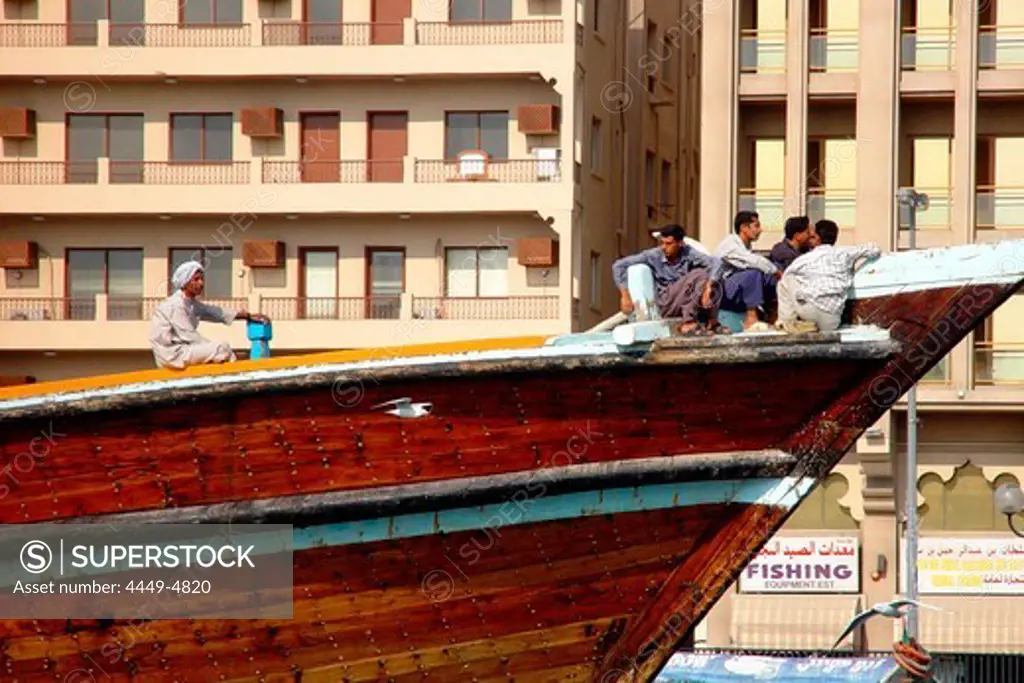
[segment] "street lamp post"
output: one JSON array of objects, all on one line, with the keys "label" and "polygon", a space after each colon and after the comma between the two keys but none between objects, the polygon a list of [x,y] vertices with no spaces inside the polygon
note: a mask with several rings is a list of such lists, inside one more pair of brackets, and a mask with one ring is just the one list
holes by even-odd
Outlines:
[{"label": "street lamp post", "polygon": [[[917,557],[918,551],[917,487],[917,406],[915,385],[908,391],[907,418],[907,446],[905,496],[905,531],[904,538],[905,548],[906,598],[917,601],[918,591]],[[898,200],[900,205],[908,208],[909,249],[916,249],[916,232],[917,212],[928,208],[929,200],[927,195],[908,188],[900,191]],[[918,618],[916,610],[910,610],[906,618],[906,634],[915,641],[918,636]]]}]

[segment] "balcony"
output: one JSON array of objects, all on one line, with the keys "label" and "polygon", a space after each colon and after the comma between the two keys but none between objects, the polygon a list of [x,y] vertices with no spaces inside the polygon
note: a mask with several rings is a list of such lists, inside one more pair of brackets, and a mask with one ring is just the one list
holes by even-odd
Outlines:
[{"label": "balcony", "polygon": [[829,219],[834,221],[839,225],[841,230],[853,231],[856,226],[856,189],[847,189],[808,188],[806,213],[813,223],[822,219]]},{"label": "balcony", "polygon": [[942,28],[904,27],[901,40],[901,68],[906,71],[952,71],[955,67],[956,46],[955,39],[955,28],[950,26]]},{"label": "balcony", "polygon": [[859,46],[859,32],[854,30],[839,30],[823,28],[811,29],[809,65],[812,72],[849,72],[858,70]]},{"label": "balcony", "polygon": [[974,364],[975,386],[1024,385],[1024,343],[997,343],[976,341],[974,351]]},{"label": "balcony", "polygon": [[976,197],[976,223],[978,230],[1019,230],[1024,229],[1024,187],[1002,186],[979,186]]},{"label": "balcony", "polygon": [[[216,305],[258,311],[269,316],[274,323],[272,350],[302,350],[376,347],[501,336],[550,335],[566,332],[570,324],[562,322],[558,296],[515,296],[488,298],[419,297],[404,293],[397,297],[344,297],[316,298],[251,296],[247,298],[206,300]],[[0,350],[148,350],[148,319],[160,298],[116,298],[101,294],[92,299],[44,298],[0,299]],[[237,349],[248,348],[244,327],[207,324],[200,329],[210,339],[229,342]],[[493,321],[513,322],[496,332]]]},{"label": "balcony", "polygon": [[956,46],[955,27],[936,28],[916,27],[904,27],[901,39],[901,68],[900,89],[902,93],[913,94],[950,94],[956,89]]},{"label": "balcony", "polygon": [[766,230],[781,230],[786,219],[789,215],[785,203],[784,190],[755,189],[749,188],[739,190],[738,205],[738,210],[752,211],[758,213],[761,224]]},{"label": "balcony", "polygon": [[759,31],[754,28],[741,31],[740,65],[741,73],[748,74],[784,73],[786,69],[786,31]]},{"label": "balcony", "polygon": [[177,24],[111,24],[105,21],[87,24],[62,24],[27,22],[0,22],[0,76],[63,77],[87,77],[102,85],[107,78],[271,76],[313,77],[339,75],[391,77],[398,75],[513,74],[540,73],[560,64],[572,64],[575,47],[568,39],[563,18],[473,24],[406,20],[402,24],[366,23],[323,24],[270,20],[255,24],[203,26],[184,26]]},{"label": "balcony", "polygon": [[1014,70],[1024,69],[1024,26],[1001,26],[987,25],[979,27],[978,62],[980,69],[995,70],[1007,69]]},{"label": "balcony", "polygon": [[786,31],[760,31],[752,29],[741,31],[740,44],[740,65],[741,75],[738,93],[743,97],[759,98],[784,96],[786,91]]},{"label": "balcony", "polygon": [[[406,213],[521,212],[542,207],[572,206],[572,185],[563,178],[560,159],[489,160],[478,165],[445,160],[422,160],[408,157],[392,161],[344,160],[328,162],[283,161],[258,159],[223,163],[187,163],[163,161],[112,161],[102,158],[94,162],[34,161],[0,161],[0,194],[6,214],[81,215],[110,213],[110,206],[125,214],[150,214],[315,213]],[[354,192],[324,192],[324,183],[360,187]]]},{"label": "balcony", "polygon": [[[952,230],[952,224],[953,192],[952,188],[924,187],[911,188],[920,193],[927,194],[929,203],[927,210],[918,211],[916,215],[916,229],[921,230]],[[909,229],[910,214],[908,207],[901,205],[899,209],[899,222],[901,230]]]}]

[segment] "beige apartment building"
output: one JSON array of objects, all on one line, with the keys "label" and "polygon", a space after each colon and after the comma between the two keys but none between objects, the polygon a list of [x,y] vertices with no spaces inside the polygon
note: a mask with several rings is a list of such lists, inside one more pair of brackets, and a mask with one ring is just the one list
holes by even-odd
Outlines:
[{"label": "beige apartment building", "polygon": [[[591,326],[617,307],[610,271],[613,259],[649,242],[647,228],[669,221],[696,221],[700,4],[694,0],[607,2],[592,0],[130,0],[122,2],[5,0],[0,9],[0,373],[40,380],[151,367],[146,320],[168,290],[169,273],[182,261],[198,256],[207,263],[207,300],[269,315],[275,324],[272,351],[277,354],[503,336],[558,334]],[[246,350],[245,328],[206,324],[204,334]]]},{"label": "beige apartment building", "polygon": [[[930,195],[930,207],[918,215],[917,246],[925,247],[1024,237],[1024,3],[1014,0],[739,0],[704,4],[700,199],[702,239],[712,245],[726,234],[734,210],[756,207],[768,229],[759,246],[767,250],[779,238],[785,216],[797,214],[832,218],[841,225],[841,243],[875,242],[889,251],[908,247],[908,213],[897,209],[897,191],[909,187]],[[1006,304],[936,368],[919,388],[919,588],[922,601],[947,608],[948,612],[921,611],[921,644],[937,652],[1020,652],[1024,645],[1024,542],[1011,534],[991,501],[994,488],[1005,481],[1024,482],[1024,295]],[[905,402],[867,434],[823,485],[813,493],[698,630],[697,646],[808,649],[829,648],[856,610],[891,599],[901,591],[902,480],[907,436]],[[889,651],[896,637],[891,620],[876,619],[858,636],[855,647]]]}]

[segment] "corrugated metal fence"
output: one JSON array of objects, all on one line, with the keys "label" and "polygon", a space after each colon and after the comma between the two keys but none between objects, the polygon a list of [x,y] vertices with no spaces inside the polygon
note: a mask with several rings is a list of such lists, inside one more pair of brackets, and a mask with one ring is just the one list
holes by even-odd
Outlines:
[{"label": "corrugated metal fence", "polygon": [[[935,660],[934,678],[937,683],[1019,683],[1024,682],[1024,654],[950,653],[931,653]],[[714,653],[782,657],[849,657],[851,652],[735,649],[699,649],[691,651],[701,653]],[[878,657],[890,656],[892,652],[857,653],[857,656]]]}]

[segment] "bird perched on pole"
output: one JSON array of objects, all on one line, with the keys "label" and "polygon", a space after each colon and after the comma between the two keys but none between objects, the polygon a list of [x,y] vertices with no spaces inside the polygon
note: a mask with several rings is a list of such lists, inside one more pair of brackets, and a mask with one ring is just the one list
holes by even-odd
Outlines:
[{"label": "bird perched on pole", "polygon": [[902,619],[906,617],[909,610],[921,607],[938,611],[945,611],[940,608],[924,604],[914,600],[906,599],[898,599],[887,603],[877,603],[869,609],[858,614],[851,620],[844,631],[836,641],[832,648],[833,650],[848,636],[857,628],[873,617],[880,616]]}]

